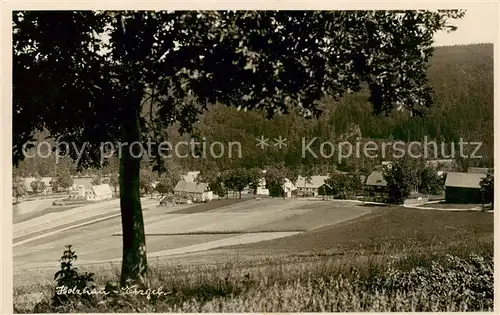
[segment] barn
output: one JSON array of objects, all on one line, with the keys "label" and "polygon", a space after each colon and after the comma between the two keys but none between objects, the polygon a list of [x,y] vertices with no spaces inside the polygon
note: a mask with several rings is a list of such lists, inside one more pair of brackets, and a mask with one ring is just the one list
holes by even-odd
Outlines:
[{"label": "barn", "polygon": [[448,172],[446,176],[445,187],[445,198],[447,203],[465,204],[470,203],[483,203],[483,198],[480,185],[480,181],[487,175],[483,173],[474,173],[452,172]]},{"label": "barn", "polygon": [[212,192],[208,190],[208,184],[204,183],[189,182],[183,181],[179,181],[174,189],[174,195],[181,197],[186,197],[194,201],[202,202],[211,200],[213,196]]}]

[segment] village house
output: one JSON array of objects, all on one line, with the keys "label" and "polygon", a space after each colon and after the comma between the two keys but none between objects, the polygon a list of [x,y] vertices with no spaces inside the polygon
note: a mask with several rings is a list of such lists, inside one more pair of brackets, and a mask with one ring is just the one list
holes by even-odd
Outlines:
[{"label": "village house", "polygon": [[[96,185],[91,187],[91,189],[85,189],[85,199],[91,201],[101,201],[110,199],[113,197],[113,193],[111,187],[107,184],[99,184],[101,185]],[[82,189],[81,187],[84,185],[80,185],[80,189]]]},{"label": "village house", "polygon": [[387,182],[384,177],[382,172],[376,170],[371,173],[366,179],[364,187],[365,187],[365,191],[369,193],[370,195],[374,195],[376,193],[382,193],[386,192]]},{"label": "village house", "polygon": [[483,196],[481,191],[480,182],[487,175],[483,173],[474,173],[452,172],[448,172],[446,176],[445,185],[445,198],[447,203],[467,204],[468,203],[482,203],[483,199]]},{"label": "village house", "polygon": [[174,189],[174,195],[183,198],[188,198],[194,201],[203,202],[212,200],[213,196],[213,192],[208,190],[208,183],[200,183],[183,181],[179,181],[176,185]]},{"label": "village house", "polygon": [[311,176],[309,181],[306,180],[306,177],[299,175],[295,185],[296,186],[298,195],[309,195],[314,196],[314,197],[319,195],[319,189],[325,182],[329,177],[330,176],[320,176],[322,175]]}]

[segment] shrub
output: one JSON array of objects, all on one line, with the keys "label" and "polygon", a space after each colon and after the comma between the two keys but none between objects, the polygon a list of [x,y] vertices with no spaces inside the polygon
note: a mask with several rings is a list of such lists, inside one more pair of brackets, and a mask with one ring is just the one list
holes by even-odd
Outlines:
[{"label": "shrub", "polygon": [[90,273],[78,274],[78,268],[73,267],[73,263],[77,258],[77,256],[73,250],[71,245],[67,245],[65,250],[60,260],[60,270],[55,273],[54,279],[56,282],[56,286],[52,301],[52,307],[58,307],[68,303],[77,300],[81,302],[91,302],[95,297],[88,293],[95,288],[94,279],[94,274]]}]

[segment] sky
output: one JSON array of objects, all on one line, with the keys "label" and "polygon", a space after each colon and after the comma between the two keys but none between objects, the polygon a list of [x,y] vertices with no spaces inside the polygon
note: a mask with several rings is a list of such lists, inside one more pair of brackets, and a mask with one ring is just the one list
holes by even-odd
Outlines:
[{"label": "sky", "polygon": [[494,43],[498,37],[498,27],[497,23],[498,17],[498,10],[492,8],[491,4],[482,4],[467,9],[464,19],[454,21],[454,25],[458,27],[456,31],[448,34],[445,32],[440,32],[434,36],[436,46],[457,45],[461,44],[482,43]]}]

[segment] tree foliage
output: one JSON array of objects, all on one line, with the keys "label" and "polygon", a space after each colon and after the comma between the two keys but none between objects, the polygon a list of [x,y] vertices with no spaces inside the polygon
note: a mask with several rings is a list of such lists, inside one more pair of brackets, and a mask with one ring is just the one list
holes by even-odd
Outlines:
[{"label": "tree foliage", "polygon": [[93,176],[92,179],[92,185],[96,186],[102,184],[103,177],[102,176],[101,172],[98,172],[98,174]]},{"label": "tree foliage", "polygon": [[440,194],[444,188],[444,183],[443,178],[439,176],[435,170],[428,166],[420,169],[420,180],[419,191],[425,194],[436,195]]},{"label": "tree foliage", "polygon": [[252,168],[247,170],[248,183],[250,189],[252,189],[253,194],[257,194],[257,189],[259,186],[263,177],[262,170],[258,168]]},{"label": "tree foliage", "polygon": [[341,199],[346,199],[346,198],[355,196],[360,193],[362,189],[362,185],[361,178],[359,173],[346,174],[340,173],[334,173],[324,182],[330,186],[331,194],[335,197]]},{"label": "tree foliage", "polygon": [[286,182],[286,178],[294,183],[298,176],[298,169],[286,167],[283,162],[278,164],[272,165],[266,168],[265,178],[266,186],[271,196],[283,196],[284,192],[284,185]]},{"label": "tree foliage", "polygon": [[494,204],[494,172],[491,168],[488,172],[486,177],[481,180],[480,184],[482,193],[483,193],[484,202],[486,203],[490,203]]},{"label": "tree foliage", "polygon": [[110,181],[109,179],[110,186],[114,188],[116,192],[116,189],[119,185],[119,174],[117,173],[112,173],[110,176]]},{"label": "tree foliage", "polygon": [[209,185],[209,189],[213,191],[219,180],[220,174],[220,170],[216,163],[213,161],[208,160],[210,161],[203,161],[203,164],[201,165],[200,172],[196,180],[199,182],[204,182],[208,184]]},{"label": "tree foliage", "polygon": [[180,174],[173,168],[169,168],[167,172],[164,173],[159,177],[158,182],[155,188],[156,191],[162,196],[169,193],[173,193],[175,187],[177,183],[180,179]]},{"label": "tree foliage", "polygon": [[383,175],[387,183],[387,186],[389,201],[396,204],[401,204],[410,195],[412,191],[416,191],[420,183],[420,161],[406,157],[397,160],[384,168]]},{"label": "tree foliage", "polygon": [[24,196],[27,192],[25,184],[23,178],[18,176],[13,176],[12,189],[12,194],[16,199],[16,201],[18,201],[20,197]]},{"label": "tree foliage", "polygon": [[36,178],[35,180],[31,182],[30,186],[33,192],[37,195],[42,192],[45,191],[46,187],[45,181],[44,183],[41,179],[42,178]]},{"label": "tree foliage", "polygon": [[58,188],[64,189],[68,189],[72,186],[74,181],[70,174],[69,170],[59,170],[57,176],[53,178],[51,182],[52,189],[55,193],[56,192],[60,189]]},{"label": "tree foliage", "polygon": [[143,192],[147,195],[151,193],[153,190],[154,175],[152,171],[151,170],[147,168],[143,168],[140,172],[140,187]]},{"label": "tree foliage", "polygon": [[244,189],[252,184],[255,185],[255,181],[254,172],[251,170],[243,168],[238,168],[236,169],[232,169],[225,171],[223,175],[222,174],[223,182],[224,186],[230,189],[239,193],[239,197],[241,200],[241,193]]}]

